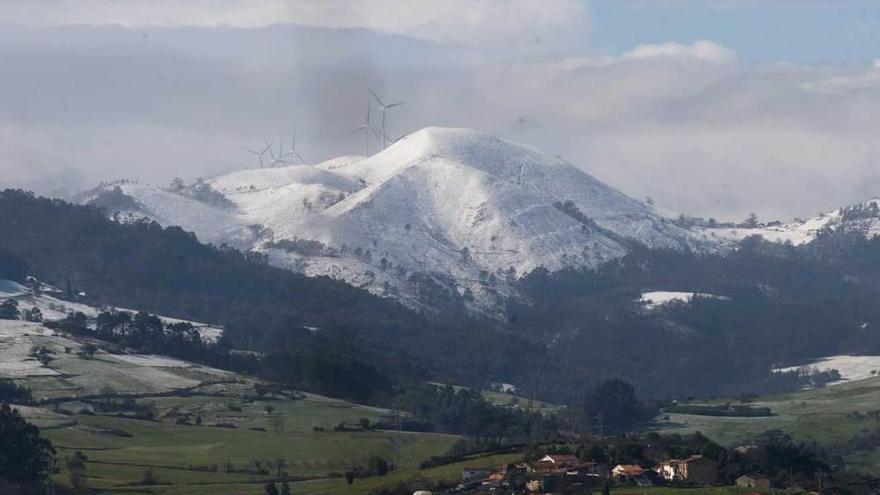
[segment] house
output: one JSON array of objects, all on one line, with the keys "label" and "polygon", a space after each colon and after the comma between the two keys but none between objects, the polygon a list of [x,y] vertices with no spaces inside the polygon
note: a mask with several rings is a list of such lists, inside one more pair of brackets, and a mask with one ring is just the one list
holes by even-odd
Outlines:
[{"label": "house", "polygon": [[552,465],[553,467],[560,468],[568,468],[576,466],[580,464],[580,460],[576,456],[569,454],[548,454],[537,461],[539,463]]},{"label": "house", "polygon": [[483,480],[488,478],[491,474],[493,470],[487,467],[464,467],[462,471],[462,482],[467,483],[472,481]]},{"label": "house", "polygon": [[562,474],[566,472],[578,469],[583,465],[576,456],[569,454],[548,454],[534,462],[530,467],[530,472],[547,474],[551,473]]},{"label": "house", "polygon": [[764,476],[758,475],[744,475],[736,478],[736,486],[746,488],[770,488],[770,480]]},{"label": "house", "polygon": [[611,470],[612,478],[616,484],[620,484],[642,486],[653,486],[658,480],[658,475],[653,471],[649,470],[637,465],[628,465],[618,464]]},{"label": "house", "polygon": [[613,479],[622,481],[635,479],[646,474],[648,470],[638,465],[630,465],[618,464],[612,468],[612,477]]},{"label": "house", "polygon": [[685,459],[673,459],[660,463],[656,471],[664,480],[674,482],[680,481],[704,485],[716,483],[717,475],[717,463],[700,455],[692,455]]}]

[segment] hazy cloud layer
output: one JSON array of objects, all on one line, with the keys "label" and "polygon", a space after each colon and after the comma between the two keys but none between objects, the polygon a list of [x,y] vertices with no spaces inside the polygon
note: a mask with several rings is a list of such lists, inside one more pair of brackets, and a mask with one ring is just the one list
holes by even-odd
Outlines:
[{"label": "hazy cloud layer", "polygon": [[[880,146],[874,132],[880,125],[880,66],[814,67],[779,63],[756,66],[738,62],[735,51],[707,40],[639,45],[619,54],[591,54],[583,46],[591,19],[580,2],[556,2],[540,12],[531,11],[539,2],[522,2],[522,9],[498,10],[499,2],[483,1],[462,25],[453,23],[459,10],[475,2],[415,2],[389,22],[369,9],[395,9],[391,2],[295,2],[300,11],[287,12],[291,2],[188,2],[172,20],[162,19],[164,1],[141,3],[139,9],[119,13],[105,7],[119,2],[63,2],[40,22],[21,22],[52,2],[11,3],[29,12],[0,8],[0,18],[18,23],[0,26],[0,186],[17,185],[53,194],[123,177],[163,184],[176,175],[190,179],[250,165],[250,157],[239,149],[298,131],[298,149],[310,162],[361,151],[361,140],[348,132],[361,124],[369,84],[389,98],[408,102],[389,116],[389,132],[395,135],[429,125],[465,126],[481,129],[558,154],[635,197],[651,196],[670,211],[738,219],[752,210],[767,218],[801,216],[880,194]],[[151,26],[58,26],[70,23],[128,22],[124,17],[136,14]],[[313,26],[269,25],[279,19]],[[243,27],[203,27],[232,22]],[[79,10],[74,5],[99,6]]]}]

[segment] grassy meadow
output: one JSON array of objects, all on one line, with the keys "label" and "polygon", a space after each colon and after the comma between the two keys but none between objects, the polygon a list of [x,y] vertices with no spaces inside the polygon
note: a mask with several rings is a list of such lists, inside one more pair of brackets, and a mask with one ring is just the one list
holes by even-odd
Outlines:
[{"label": "grassy meadow", "polygon": [[[869,378],[816,389],[759,397],[748,403],[754,406],[765,406],[770,408],[774,415],[767,417],[719,417],[684,414],[662,414],[658,421],[660,431],[684,433],[699,431],[722,444],[733,445],[745,443],[756,435],[768,430],[780,430],[789,434],[796,440],[809,441],[828,446],[840,445],[859,434],[880,428],[880,378]],[[850,454],[846,457],[848,464],[860,471],[875,474],[880,473],[880,450]],[[699,404],[736,403],[740,401],[732,400],[700,401]]]}]

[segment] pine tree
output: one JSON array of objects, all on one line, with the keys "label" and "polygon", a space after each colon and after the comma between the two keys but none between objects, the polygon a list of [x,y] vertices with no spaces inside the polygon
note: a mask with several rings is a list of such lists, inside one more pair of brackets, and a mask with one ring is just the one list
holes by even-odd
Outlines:
[{"label": "pine tree", "polygon": [[0,319],[9,320],[20,320],[20,312],[18,308],[18,303],[15,299],[10,299],[0,304]]}]

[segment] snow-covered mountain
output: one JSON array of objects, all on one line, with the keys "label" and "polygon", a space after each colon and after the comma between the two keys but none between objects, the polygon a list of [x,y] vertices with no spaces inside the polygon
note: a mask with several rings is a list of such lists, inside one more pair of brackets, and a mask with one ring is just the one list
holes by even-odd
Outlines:
[{"label": "snow-covered mountain", "polygon": [[797,246],[812,242],[821,232],[842,232],[862,235],[868,239],[880,235],[880,197],[837,209],[806,219],[798,219],[785,223],[778,222],[754,227],[720,227],[696,229],[710,241],[722,245],[732,245],[750,236],[759,236],[768,241],[782,243],[790,243]]},{"label": "snow-covered mountain", "polygon": [[655,247],[697,247],[707,244],[703,236],[679,227],[654,212],[652,208],[600,182],[564,160],[472,130],[429,127],[409,135],[378,154],[368,157],[343,157],[312,166],[240,170],[187,187],[163,188],[133,183],[107,184],[85,195],[82,202],[99,203],[120,220],[145,217],[193,231],[203,242],[222,243],[266,253],[271,263],[312,275],[329,275],[418,306],[451,289],[469,298],[476,307],[487,309],[513,293],[508,282],[541,266],[551,271],[570,266],[593,266],[625,254],[632,241]]}]

